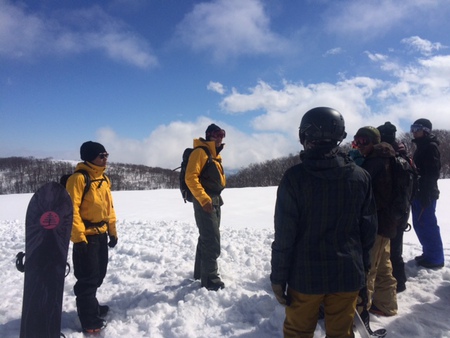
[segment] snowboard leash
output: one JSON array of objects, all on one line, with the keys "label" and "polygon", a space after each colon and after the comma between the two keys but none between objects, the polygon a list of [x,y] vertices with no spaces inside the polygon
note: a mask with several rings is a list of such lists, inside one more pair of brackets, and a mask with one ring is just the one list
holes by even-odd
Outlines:
[{"label": "snowboard leash", "polygon": [[[24,257],[25,259],[25,254],[24,252],[20,252],[16,255],[15,266],[16,264],[16,269],[20,272],[24,272],[25,270],[25,265],[23,261]],[[67,261],[66,263],[66,270],[65,277],[66,277],[70,274],[71,268],[69,263]]]},{"label": "snowboard leash", "polygon": [[66,263],[66,267],[67,267],[66,271],[65,276],[66,277],[70,274],[71,268],[69,263],[67,261]]},{"label": "snowboard leash", "polygon": [[16,255],[16,259],[15,263],[16,267],[19,272],[23,272],[25,271],[25,267],[23,262],[24,256],[25,258],[25,254],[24,252],[20,252]]}]

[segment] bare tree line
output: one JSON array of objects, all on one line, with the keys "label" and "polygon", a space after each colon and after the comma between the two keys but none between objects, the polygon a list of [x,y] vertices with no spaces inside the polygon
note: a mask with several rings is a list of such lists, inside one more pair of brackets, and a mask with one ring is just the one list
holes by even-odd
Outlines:
[{"label": "bare tree line", "polygon": [[[56,161],[50,158],[43,159],[39,159],[32,157],[11,157],[7,158],[0,158],[0,194],[26,193],[35,192],[39,187],[48,182],[54,181],[59,182],[61,176],[74,172],[76,164],[72,162]],[[108,167],[107,174],[111,181],[113,190],[146,190],[166,188],[178,188],[178,174],[169,169],[155,168],[142,165],[138,165],[118,163],[110,163]]]},{"label": "bare tree line", "polygon": [[[58,182],[62,175],[73,172],[75,168],[75,162],[56,161],[50,158],[38,159],[31,157],[11,157],[7,158],[0,158],[0,194],[27,193],[35,192],[42,184],[52,181]],[[113,190],[141,190],[164,189],[179,189],[179,172],[161,168],[112,162],[108,166],[107,174],[111,180]],[[238,172],[227,177],[227,187],[250,187],[277,186],[285,171],[290,167],[300,162],[299,154],[292,154],[288,156],[242,167]],[[440,142],[441,162],[441,178],[450,178],[450,132],[446,130],[433,130]],[[398,134],[398,139],[406,145],[410,154],[414,152],[416,146],[412,143],[411,134]],[[346,150],[351,149],[349,141],[342,146]]]},{"label": "bare tree line", "polygon": [[[247,168],[242,168],[235,174],[227,177],[227,187],[247,187],[274,186],[278,185],[286,169],[300,162],[299,154],[292,154],[287,157],[271,160],[256,164],[250,164]],[[450,178],[450,132],[446,130],[432,130],[440,142],[441,162],[441,178]],[[397,139],[405,144],[410,155],[414,154],[415,146],[410,133],[399,134]],[[341,146],[346,151],[351,150],[351,142],[347,142]]]}]

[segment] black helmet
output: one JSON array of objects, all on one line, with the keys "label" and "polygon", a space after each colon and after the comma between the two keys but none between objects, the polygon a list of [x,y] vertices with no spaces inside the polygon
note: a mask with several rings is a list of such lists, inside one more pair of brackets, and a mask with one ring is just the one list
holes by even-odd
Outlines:
[{"label": "black helmet", "polygon": [[303,146],[305,141],[319,141],[340,143],[347,135],[345,131],[345,124],[343,116],[335,109],[326,107],[316,107],[306,112],[303,117],[299,129],[299,133],[300,141]]},{"label": "black helmet", "polygon": [[384,125],[381,125],[376,128],[380,131],[381,140],[382,142],[393,143],[395,142],[396,134],[396,130],[397,132],[396,126],[387,121]]}]

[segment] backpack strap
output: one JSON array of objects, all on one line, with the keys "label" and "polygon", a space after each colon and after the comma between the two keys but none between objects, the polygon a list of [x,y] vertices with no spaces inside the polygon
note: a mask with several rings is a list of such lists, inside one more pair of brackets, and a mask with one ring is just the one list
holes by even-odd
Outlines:
[{"label": "backpack strap", "polygon": [[104,174],[103,174],[101,179],[96,179],[92,181],[95,182],[99,182],[98,186],[96,187],[99,188],[100,188],[103,183],[103,182],[107,182],[108,185],[110,185],[110,181],[108,177]]},{"label": "backpack strap", "polygon": [[89,190],[90,189],[91,181],[90,177],[87,171],[83,170],[78,170],[74,172],[77,173],[79,173],[83,175],[85,180],[85,187],[82,195],[81,202],[82,203],[86,194]]},{"label": "backpack strap", "polygon": [[212,161],[212,156],[210,151],[208,147],[204,146],[198,146],[193,149],[195,149],[199,148],[203,149],[206,153],[208,157],[207,163],[205,165],[202,169],[200,175],[200,177],[207,165],[209,165]]}]

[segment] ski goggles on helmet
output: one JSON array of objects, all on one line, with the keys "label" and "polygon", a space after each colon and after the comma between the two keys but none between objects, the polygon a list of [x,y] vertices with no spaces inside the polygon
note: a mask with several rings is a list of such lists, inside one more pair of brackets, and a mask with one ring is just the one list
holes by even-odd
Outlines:
[{"label": "ski goggles on helmet", "polygon": [[412,124],[410,128],[410,132],[413,133],[417,132],[422,131],[429,133],[432,131],[428,128],[423,126],[424,125],[418,124]]},{"label": "ski goggles on helmet", "polygon": [[364,136],[355,136],[353,141],[352,144],[355,147],[366,146],[371,143],[371,140],[368,138]]}]

